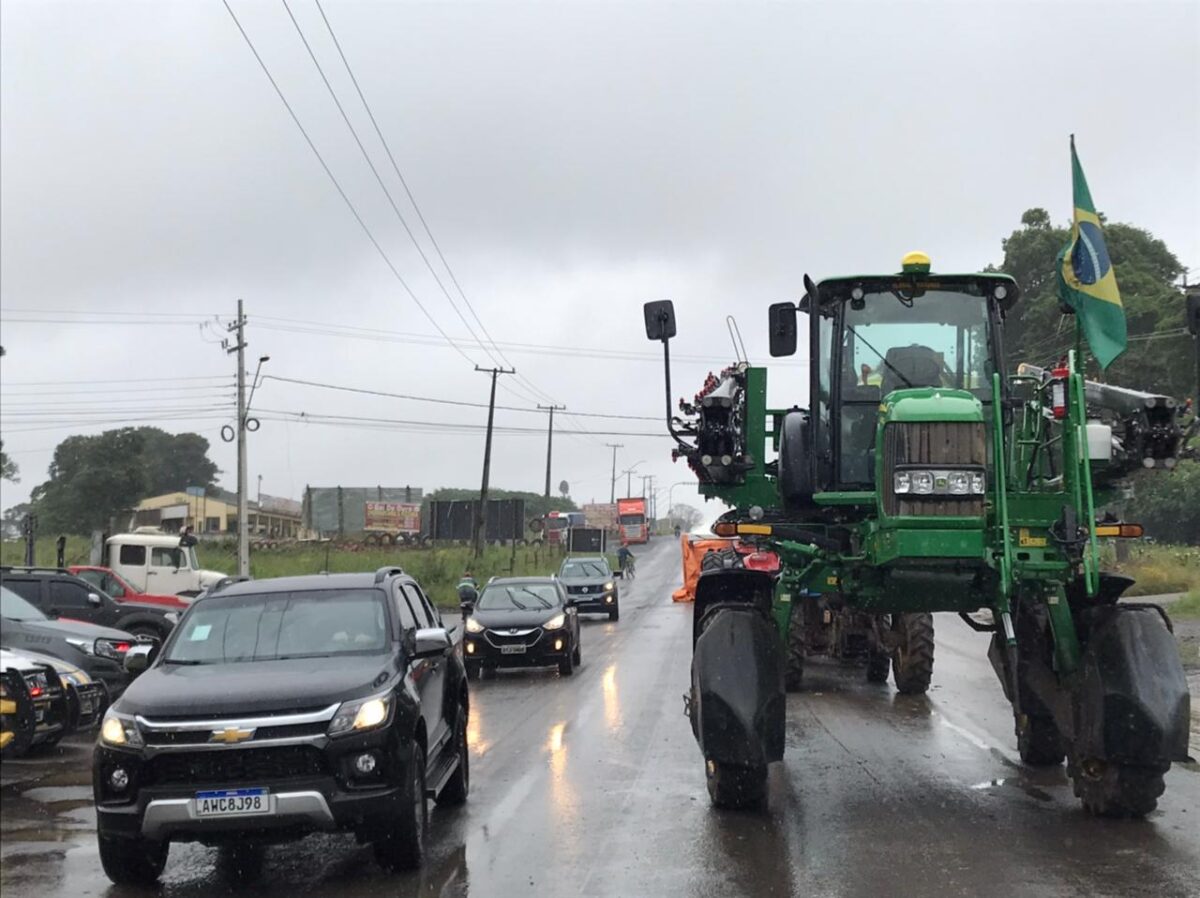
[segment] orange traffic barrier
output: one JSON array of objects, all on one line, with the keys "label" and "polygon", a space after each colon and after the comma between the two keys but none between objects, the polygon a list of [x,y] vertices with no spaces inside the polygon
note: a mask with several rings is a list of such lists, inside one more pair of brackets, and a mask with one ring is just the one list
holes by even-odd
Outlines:
[{"label": "orange traffic barrier", "polygon": [[673,593],[673,601],[678,602],[694,602],[697,582],[701,572],[702,560],[709,550],[719,551],[734,546],[737,540],[733,538],[692,539],[685,533],[681,538],[683,585]]}]

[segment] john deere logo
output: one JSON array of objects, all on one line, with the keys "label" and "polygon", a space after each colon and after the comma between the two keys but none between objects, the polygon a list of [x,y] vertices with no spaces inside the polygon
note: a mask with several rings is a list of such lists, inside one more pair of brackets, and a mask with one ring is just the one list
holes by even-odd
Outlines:
[{"label": "john deere logo", "polygon": [[251,739],[255,735],[256,729],[241,729],[232,727],[221,730],[213,730],[208,741],[213,742],[227,744],[234,744]]}]

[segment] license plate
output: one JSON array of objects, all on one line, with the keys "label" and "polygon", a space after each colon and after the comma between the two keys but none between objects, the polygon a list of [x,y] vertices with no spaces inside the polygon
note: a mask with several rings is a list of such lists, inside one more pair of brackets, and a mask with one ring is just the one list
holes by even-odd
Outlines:
[{"label": "license plate", "polygon": [[203,818],[261,815],[268,815],[274,813],[268,790],[264,788],[245,788],[243,789],[207,791],[197,792],[194,802],[196,817]]},{"label": "license plate", "polygon": [[509,655],[516,654],[522,654],[526,653],[526,646],[523,644],[518,644],[514,645],[505,645],[500,647],[501,654]]},{"label": "license plate", "polygon": [[95,708],[93,698],[89,696],[80,696],[80,710],[81,716],[86,716],[92,714]]}]

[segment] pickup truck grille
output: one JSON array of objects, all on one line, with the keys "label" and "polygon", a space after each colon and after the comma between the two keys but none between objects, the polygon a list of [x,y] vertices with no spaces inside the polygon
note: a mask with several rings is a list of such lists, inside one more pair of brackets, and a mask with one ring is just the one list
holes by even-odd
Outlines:
[{"label": "pickup truck grille", "polygon": [[898,466],[927,466],[934,468],[981,467],[987,466],[986,433],[983,422],[898,422],[886,425],[884,433],[883,481],[880,485],[883,492],[885,514],[908,516],[982,516],[984,509],[984,496],[940,496],[896,495],[893,489],[893,475]]},{"label": "pickup truck grille", "polygon": [[321,751],[311,746],[283,746],[285,747],[238,749],[234,748],[197,752],[174,752],[161,754],[150,760],[145,769],[143,785],[218,785],[232,783],[260,783],[274,780],[328,775],[329,770]]}]

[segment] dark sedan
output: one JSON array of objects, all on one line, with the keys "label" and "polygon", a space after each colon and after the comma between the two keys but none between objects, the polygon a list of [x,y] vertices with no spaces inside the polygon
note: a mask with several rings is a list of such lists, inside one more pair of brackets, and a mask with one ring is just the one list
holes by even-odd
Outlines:
[{"label": "dark sedan", "polygon": [[104,683],[110,699],[120,696],[131,680],[123,665],[124,654],[139,640],[129,633],[80,621],[62,619],[52,620],[9,589],[0,585],[0,645],[14,650],[39,652],[57,657],[83,670],[93,679]]},{"label": "dark sedan", "polygon": [[579,617],[560,583],[552,577],[496,578],[484,587],[476,602],[467,604],[463,649],[468,677],[490,676],[498,667],[520,667],[557,666],[561,675],[570,675],[581,662]]}]

